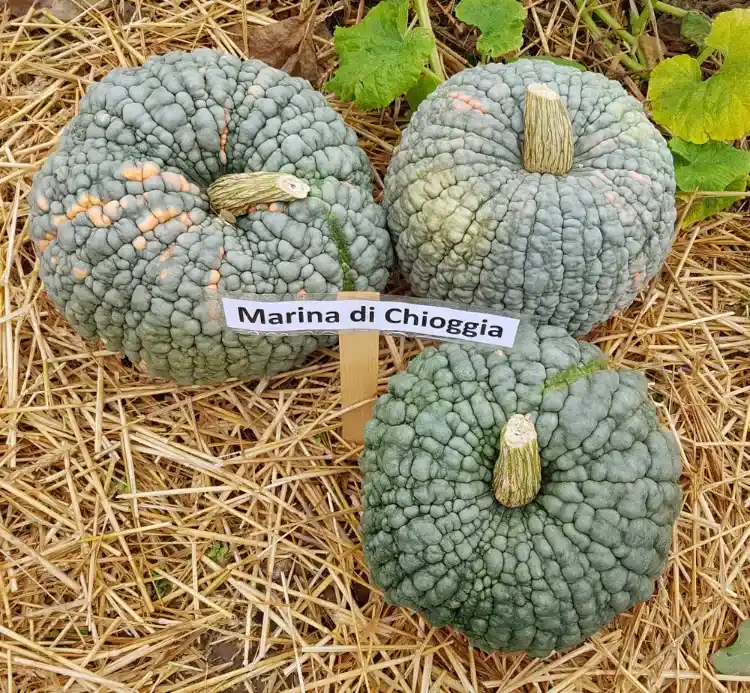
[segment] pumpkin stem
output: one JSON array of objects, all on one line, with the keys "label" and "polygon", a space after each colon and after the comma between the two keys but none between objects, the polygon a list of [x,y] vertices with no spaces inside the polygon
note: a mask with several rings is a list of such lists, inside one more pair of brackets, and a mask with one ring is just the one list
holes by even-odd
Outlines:
[{"label": "pumpkin stem", "polygon": [[220,177],[209,186],[207,190],[211,206],[219,212],[226,211],[235,216],[246,214],[248,209],[260,204],[301,199],[306,198],[311,188],[306,182],[290,174],[275,172],[248,172],[237,174],[230,174]]},{"label": "pumpkin stem", "polygon": [[502,430],[500,437],[500,452],[493,473],[493,490],[496,499],[506,507],[515,508],[525,505],[534,499],[541,486],[541,464],[535,427],[529,415],[515,414],[509,418]]},{"label": "pumpkin stem", "polygon": [[571,120],[559,94],[543,84],[536,83],[530,85],[526,90],[525,100],[523,160],[525,169],[535,172],[561,175],[567,173],[572,168],[574,146]]}]

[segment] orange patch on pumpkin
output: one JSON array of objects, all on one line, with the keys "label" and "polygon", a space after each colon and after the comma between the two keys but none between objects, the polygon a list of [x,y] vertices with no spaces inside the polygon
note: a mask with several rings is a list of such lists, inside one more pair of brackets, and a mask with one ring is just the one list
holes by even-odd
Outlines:
[{"label": "orange patch on pumpkin", "polygon": [[139,230],[143,232],[147,232],[152,230],[160,224],[159,219],[155,215],[151,214],[138,224]]},{"label": "orange patch on pumpkin", "polygon": [[50,241],[45,239],[42,239],[37,242],[38,247],[42,252],[46,250],[50,243]]},{"label": "orange patch on pumpkin", "polygon": [[87,215],[94,225],[98,227],[104,227],[112,225],[112,220],[108,216],[104,214],[101,206],[96,205],[87,210]]},{"label": "orange patch on pumpkin", "polygon": [[160,261],[166,261],[172,255],[174,251],[174,247],[170,245],[160,256]]},{"label": "orange patch on pumpkin", "polygon": [[[459,110],[475,110],[486,114],[488,111],[486,107],[479,101],[475,99],[470,95],[462,92],[458,92],[454,91],[449,93],[449,97],[454,101],[454,106]],[[461,105],[462,103],[467,105],[465,106]]]},{"label": "orange patch on pumpkin", "polygon": [[122,176],[129,180],[141,182],[150,177],[159,174],[160,170],[159,166],[152,162],[145,162],[142,164],[136,164],[135,166],[123,167],[120,171]]},{"label": "orange patch on pumpkin", "polygon": [[85,279],[89,274],[88,270],[78,267],[73,267],[72,272],[73,276],[79,279]]},{"label": "orange patch on pumpkin", "polygon": [[135,166],[133,167],[125,167],[120,170],[121,175],[128,180],[142,182],[143,178],[143,172],[141,168]]},{"label": "orange patch on pumpkin", "polygon": [[172,172],[163,172],[161,176],[165,183],[176,191],[185,191],[189,185],[189,183],[185,177],[179,174]]},{"label": "orange patch on pumpkin", "polygon": [[51,217],[51,221],[52,225],[57,226],[61,225],[64,222],[68,220],[68,216],[66,215],[55,215]]},{"label": "orange patch on pumpkin", "polygon": [[160,274],[160,276],[162,279],[166,279],[168,275],[168,270],[163,270]]},{"label": "orange patch on pumpkin", "polygon": [[78,198],[78,203],[82,208],[87,209],[93,206],[100,205],[102,204],[100,198],[91,195],[87,192],[85,192]]},{"label": "orange patch on pumpkin", "polygon": [[185,227],[189,227],[191,226],[193,222],[192,221],[187,213],[184,212],[179,215],[179,220]]},{"label": "orange patch on pumpkin", "polygon": [[112,200],[103,206],[103,211],[107,216],[112,217],[116,216],[119,211],[120,207],[120,203],[116,200]]},{"label": "orange patch on pumpkin", "polygon": [[53,256],[50,260],[51,264],[56,265],[59,263],[59,257],[55,256]]},{"label": "orange patch on pumpkin", "polygon": [[152,176],[160,174],[160,167],[156,163],[152,162],[145,162],[143,165],[143,175],[144,179]]},{"label": "orange patch on pumpkin", "polygon": [[208,286],[216,286],[221,278],[219,271],[215,270],[211,270],[209,273],[209,277]]},{"label": "orange patch on pumpkin", "polygon": [[141,236],[135,238],[132,242],[133,247],[137,250],[142,250],[146,247],[147,243],[146,239]]},{"label": "orange patch on pumpkin", "polygon": [[71,206],[66,212],[66,216],[71,220],[75,218],[79,212],[86,212],[86,208],[77,203]]},{"label": "orange patch on pumpkin", "polygon": [[46,198],[40,197],[36,199],[36,203],[39,208],[43,211],[48,211],[49,209],[49,202]]},{"label": "orange patch on pumpkin", "polygon": [[167,209],[153,209],[152,214],[158,219],[160,223],[164,223],[169,220],[175,217],[179,214],[176,208],[172,207],[168,207]]}]

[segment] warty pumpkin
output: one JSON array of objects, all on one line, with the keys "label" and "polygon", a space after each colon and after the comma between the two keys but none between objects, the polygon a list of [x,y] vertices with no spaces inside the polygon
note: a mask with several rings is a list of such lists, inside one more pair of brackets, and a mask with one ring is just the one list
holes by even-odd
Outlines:
[{"label": "warty pumpkin", "polygon": [[373,582],[384,590],[386,601],[421,612],[435,627],[451,626],[466,634],[473,645],[485,650],[526,651],[538,657],[573,647],[653,593],[655,582],[665,568],[681,503],[679,446],[673,434],[660,427],[644,374],[627,368],[609,369],[605,355],[593,345],[575,340],[560,327],[522,324],[513,347],[506,351],[449,342],[423,351],[410,362],[407,370],[390,377],[386,393],[376,401],[359,464],[362,470],[364,510],[362,520],[364,554]]},{"label": "warty pumpkin", "polygon": [[139,68],[116,69],[88,88],[77,114],[65,128],[56,149],[36,175],[30,197],[31,218],[30,233],[40,253],[41,276],[50,298],[81,336],[105,339],[108,347],[144,364],[149,373],[191,384],[278,373],[301,365],[316,348],[336,342],[332,335],[253,335],[226,329],[221,302],[222,296],[278,298],[334,294],[341,289],[380,290],[385,286],[394,259],[382,208],[373,202],[371,166],[354,133],[310,84],[256,60],[242,60],[206,48],[187,53],[173,52],[150,58]]},{"label": "warty pumpkin", "polygon": [[506,64],[490,64],[469,68],[449,78],[422,102],[405,129],[384,178],[387,221],[403,273],[415,295],[487,307],[566,328],[572,335],[582,335],[630,304],[663,263],[673,240],[676,214],[673,159],[664,139],[647,117],[641,104],[627,93],[620,84],[601,75],[545,61],[524,59]]}]

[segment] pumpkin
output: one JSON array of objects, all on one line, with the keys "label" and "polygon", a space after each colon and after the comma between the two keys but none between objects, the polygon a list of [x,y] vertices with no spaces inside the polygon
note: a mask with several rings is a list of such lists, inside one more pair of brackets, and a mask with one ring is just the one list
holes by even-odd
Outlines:
[{"label": "pumpkin", "polygon": [[608,368],[605,355],[594,345],[577,341],[559,326],[532,326],[524,320],[509,352],[454,343],[426,349],[412,360],[406,370],[391,377],[365,429],[364,450],[359,461],[363,476],[362,533],[365,559],[374,583],[383,590],[387,601],[422,613],[434,627],[451,626],[466,634],[472,644],[484,650],[525,651],[539,657],[575,646],[654,592],[654,580],[664,571],[681,500],[679,447],[673,435],[660,427],[644,375],[635,370]]},{"label": "pumpkin", "polygon": [[617,83],[601,75],[541,60],[522,59],[508,64],[488,64],[461,71],[443,83],[421,103],[403,132],[384,179],[387,222],[403,273],[415,295],[486,307],[565,328],[573,335],[584,334],[630,304],[663,263],[673,240],[676,214],[673,159],[664,139],[647,118],[641,105]]},{"label": "pumpkin", "polygon": [[227,329],[222,308],[222,297],[288,298],[330,295],[340,290],[381,290],[388,278],[394,258],[382,208],[373,202],[371,166],[354,133],[310,84],[256,60],[241,60],[206,48],[189,53],[173,52],[148,59],[140,68],[116,69],[88,88],[77,114],[64,129],[57,148],[35,177],[30,197],[31,235],[39,251],[41,277],[51,300],[81,336],[104,339],[111,350],[123,352],[133,363],[140,362],[149,373],[192,384],[279,373],[300,366],[315,349],[336,342],[332,335],[253,335]]}]

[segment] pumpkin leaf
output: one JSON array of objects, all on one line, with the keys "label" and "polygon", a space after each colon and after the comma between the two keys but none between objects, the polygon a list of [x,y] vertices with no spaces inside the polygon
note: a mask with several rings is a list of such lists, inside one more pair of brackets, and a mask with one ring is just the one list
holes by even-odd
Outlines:
[{"label": "pumpkin leaf", "polygon": [[[711,217],[720,212],[728,209],[736,202],[742,199],[741,197],[716,196],[718,197],[706,197],[693,200],[682,222],[682,228],[686,228],[698,222]],[[728,185],[724,190],[726,192],[744,192],[747,186],[748,178],[746,175],[742,175]]]},{"label": "pumpkin leaf", "polygon": [[703,81],[700,63],[691,56],[681,55],[665,60],[654,68],[649,81],[648,96],[651,102],[651,114],[654,120],[671,130],[675,136],[701,145],[711,139],[728,141],[741,138],[750,131],[750,43],[746,40],[750,29],[750,9],[736,9],[716,15],[709,35],[705,38],[705,45],[724,55],[724,63],[718,73]]},{"label": "pumpkin leaf", "polygon": [[699,145],[675,138],[669,140],[669,147],[674,154],[675,180],[679,189],[685,192],[692,192],[696,190],[709,191],[723,191],[734,181],[745,174],[750,173],[750,152],[743,151],[723,142],[710,141]]},{"label": "pumpkin leaf", "polygon": [[418,81],[435,42],[433,36],[423,27],[408,28],[409,0],[384,0],[370,10],[361,22],[350,27],[337,27],[334,33],[334,43],[340,62],[339,68],[325,86],[345,101],[355,101],[361,108],[374,109],[386,107],[396,98],[413,87]]},{"label": "pumpkin leaf", "polygon": [[702,12],[695,10],[691,10],[681,19],[680,30],[681,38],[690,43],[702,49],[705,44],[705,40],[711,32],[712,25],[710,17]]},{"label": "pumpkin leaf", "polygon": [[410,107],[414,112],[419,105],[441,82],[433,73],[423,73],[419,78],[416,84],[407,91],[406,96]]},{"label": "pumpkin leaf", "polygon": [[483,56],[492,57],[497,57],[520,48],[523,43],[522,35],[526,16],[526,10],[517,0],[461,0],[455,9],[455,16],[465,23],[478,27],[481,32],[481,36],[477,43],[477,48]]},{"label": "pumpkin leaf", "polygon": [[738,629],[737,637],[733,645],[721,649],[715,654],[713,659],[716,670],[722,674],[736,676],[746,676],[750,675],[750,620],[745,620],[740,625]]}]

